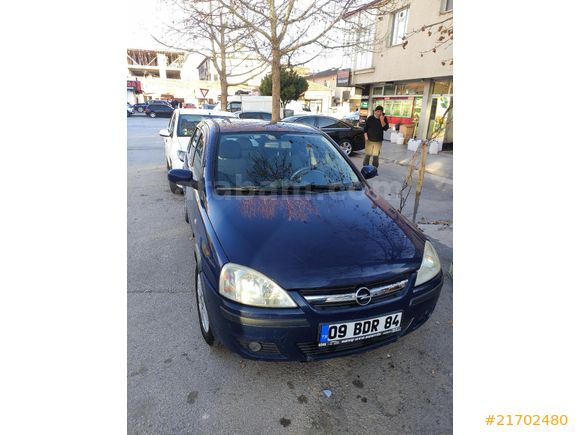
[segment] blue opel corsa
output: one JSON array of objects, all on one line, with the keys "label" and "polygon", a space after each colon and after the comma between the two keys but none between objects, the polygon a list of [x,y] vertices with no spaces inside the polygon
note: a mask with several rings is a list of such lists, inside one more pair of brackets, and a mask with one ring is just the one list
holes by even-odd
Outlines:
[{"label": "blue opel corsa", "polygon": [[348,355],[376,348],[396,340],[421,326],[433,312],[443,283],[440,261],[431,243],[388,203],[374,192],[366,180],[376,175],[376,168],[368,165],[359,171],[331,139],[319,130],[300,124],[224,119],[204,121],[198,125],[189,143],[183,169],[169,170],[168,179],[184,188],[186,221],[190,223],[194,236],[195,281],[192,296],[197,309],[202,336],[209,345],[219,342],[246,358],[265,360],[313,360]]}]

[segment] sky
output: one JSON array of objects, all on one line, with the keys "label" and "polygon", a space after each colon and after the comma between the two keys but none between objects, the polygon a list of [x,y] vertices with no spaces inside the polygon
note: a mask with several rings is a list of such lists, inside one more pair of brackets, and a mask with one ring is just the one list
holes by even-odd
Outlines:
[{"label": "sky", "polygon": [[[172,18],[175,13],[168,2],[163,0],[141,0],[138,2],[127,2],[128,13],[127,48],[154,49],[163,47],[152,38],[150,34],[157,35],[163,35],[166,23],[171,23]],[[306,65],[314,72],[321,71],[335,67],[341,67],[342,56],[339,54],[329,54],[324,57],[321,56]]]}]

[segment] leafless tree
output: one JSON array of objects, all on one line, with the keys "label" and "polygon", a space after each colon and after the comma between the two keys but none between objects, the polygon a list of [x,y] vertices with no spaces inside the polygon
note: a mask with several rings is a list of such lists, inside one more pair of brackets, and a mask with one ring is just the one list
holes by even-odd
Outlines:
[{"label": "leafless tree", "polygon": [[[439,50],[451,47],[453,43],[453,14],[445,18],[436,22],[423,24],[420,28],[409,31],[403,38],[404,41],[401,47],[405,49],[414,36],[421,34],[426,35],[433,40],[432,46],[429,50],[421,51],[419,52],[421,57],[428,53],[435,53]],[[453,65],[453,58],[449,58],[441,61],[444,67],[446,64]]]},{"label": "leafless tree", "polygon": [[[370,16],[384,13],[396,2],[392,0],[311,0],[307,1],[287,0],[217,0],[222,8],[242,24],[248,33],[242,40],[246,48],[256,53],[265,62],[271,63],[272,79],[272,119],[277,122],[280,118],[280,71],[282,64],[297,65],[302,63],[291,58],[313,58],[329,50],[350,47],[357,45],[372,51],[376,46],[376,33],[362,32],[362,27],[375,25],[375,20],[360,20],[361,15]],[[372,35],[372,39],[349,39],[344,36],[353,33]]]},{"label": "leafless tree", "polygon": [[153,36],[156,41],[166,46],[192,53],[199,54],[209,59],[213,65],[219,77],[221,93],[220,98],[221,107],[225,109],[227,103],[228,87],[243,84],[265,71],[269,65],[247,49],[242,42],[249,38],[251,30],[240,23],[233,15],[229,13],[227,8],[217,0],[164,0],[167,4],[177,8],[177,16],[172,24],[167,24],[167,31],[161,36]]}]

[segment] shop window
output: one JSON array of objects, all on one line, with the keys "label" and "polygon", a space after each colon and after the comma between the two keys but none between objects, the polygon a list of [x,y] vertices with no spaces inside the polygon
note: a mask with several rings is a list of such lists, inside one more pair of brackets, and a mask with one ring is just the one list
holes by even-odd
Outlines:
[{"label": "shop window", "polygon": [[372,95],[374,96],[377,95],[382,95],[383,88],[381,87],[376,87],[374,88],[373,89]]},{"label": "shop window", "polygon": [[394,84],[388,84],[384,86],[383,91],[383,95],[395,95],[395,90],[396,88]]},{"label": "shop window", "polygon": [[393,13],[392,26],[391,42],[391,46],[397,45],[403,43],[403,37],[406,33],[407,29],[409,14],[409,8],[406,8]]},{"label": "shop window", "polygon": [[396,86],[396,95],[422,95],[424,90],[424,84],[421,82],[414,83],[400,84]]},{"label": "shop window", "polygon": [[436,95],[443,95],[450,94],[451,88],[451,82],[449,81],[435,81],[433,90],[433,94]]}]

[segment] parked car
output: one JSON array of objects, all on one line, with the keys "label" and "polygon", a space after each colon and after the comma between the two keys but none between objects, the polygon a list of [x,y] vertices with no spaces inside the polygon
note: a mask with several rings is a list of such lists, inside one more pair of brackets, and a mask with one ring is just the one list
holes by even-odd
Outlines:
[{"label": "parked car", "polygon": [[244,119],[257,119],[262,120],[271,121],[273,115],[269,112],[255,111],[239,111],[234,113],[234,114],[237,118]]},{"label": "parked car", "polygon": [[[234,118],[233,113],[198,109],[176,109],[173,114],[169,123],[168,128],[160,130],[159,133],[163,138],[164,144],[166,165],[168,170],[184,168],[183,167],[187,146],[197,124],[204,119],[213,118]],[[169,185],[172,193],[178,193],[182,190],[174,183],[170,182]]]},{"label": "parked car", "polygon": [[133,106],[135,110],[136,111],[142,114],[148,105],[148,103],[138,103],[134,105]]},{"label": "parked car", "polygon": [[134,110],[133,106],[129,103],[127,101],[127,117],[131,116],[132,114],[133,116]]},{"label": "parked car", "polygon": [[318,128],[328,134],[341,148],[348,157],[354,151],[362,150],[365,146],[364,133],[363,129],[359,127],[355,127],[333,117],[321,115],[297,115],[285,118],[282,121],[289,122],[294,122],[312,126]]},{"label": "parked car", "polygon": [[220,341],[229,349],[249,359],[276,360],[313,360],[353,354],[392,343],[425,323],[435,308],[444,280],[436,251],[426,237],[369,186],[366,180],[378,174],[375,167],[366,166],[359,172],[328,135],[314,128],[294,123],[211,119],[198,124],[188,146],[183,169],[168,171],[168,179],[185,187],[185,218],[193,232],[193,248],[194,276],[192,301],[196,306],[202,336],[209,346]]},{"label": "parked car", "polygon": [[149,104],[144,111],[146,115],[152,118],[159,117],[171,117],[175,109],[169,105],[165,104]]}]

